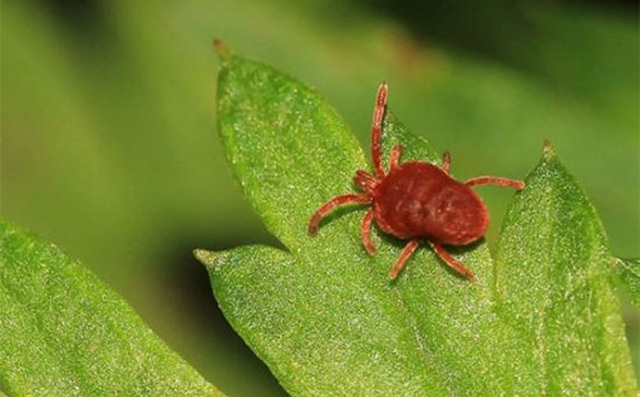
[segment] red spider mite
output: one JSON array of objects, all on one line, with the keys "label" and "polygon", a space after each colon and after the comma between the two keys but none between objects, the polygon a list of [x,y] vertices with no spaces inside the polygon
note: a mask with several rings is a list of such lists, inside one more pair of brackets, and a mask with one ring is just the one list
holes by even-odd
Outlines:
[{"label": "red spider mite", "polygon": [[389,170],[386,174],[381,165],[381,129],[386,107],[388,88],[384,82],[379,86],[373,115],[372,132],[372,157],[376,175],[361,170],[357,171],[353,180],[365,193],[340,195],[323,204],[312,216],[309,223],[309,234],[314,235],[322,218],[339,206],[346,204],[368,204],[372,206],[363,217],[361,225],[361,240],[368,253],[374,255],[376,250],[370,238],[370,231],[373,221],[384,232],[401,239],[409,239],[389,275],[392,280],[396,279],[406,262],[422,241],[426,241],[446,264],[471,281],[475,281],[473,272],[451,256],[443,246],[457,246],[469,244],[483,237],[488,227],[489,215],[486,207],[481,198],[471,188],[475,186],[492,185],[514,188],[520,190],[525,187],[525,182],[498,177],[484,176],[472,178],[463,183],[455,180],[449,174],[451,159],[449,152],[444,153],[441,167],[419,161],[400,163],[402,146],[398,145],[392,149],[389,159]]}]

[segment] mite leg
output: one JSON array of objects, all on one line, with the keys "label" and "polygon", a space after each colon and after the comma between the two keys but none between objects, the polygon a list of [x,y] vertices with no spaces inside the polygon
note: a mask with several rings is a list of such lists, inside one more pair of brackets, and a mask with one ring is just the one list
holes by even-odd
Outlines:
[{"label": "mite leg", "polygon": [[383,118],[385,113],[388,91],[388,86],[384,82],[379,85],[377,95],[376,103],[373,114],[372,133],[372,157],[376,175],[379,179],[385,175],[381,164],[381,145],[380,138]]},{"label": "mite leg", "polygon": [[351,203],[366,203],[370,202],[370,196],[366,194],[348,194],[336,197],[322,205],[311,217],[308,228],[309,234],[313,235],[317,232],[319,221],[325,216],[338,206]]},{"label": "mite leg", "polygon": [[389,170],[390,172],[396,168],[397,168],[401,154],[402,154],[403,148],[401,145],[395,145],[391,151],[389,161]]},{"label": "mite leg", "polygon": [[448,175],[450,174],[451,160],[451,156],[449,151],[445,151],[443,155],[443,157],[441,169]]},{"label": "mite leg", "polygon": [[456,271],[460,274],[464,276],[471,281],[475,283],[475,277],[473,272],[451,256],[440,244],[432,244],[431,245],[434,250],[438,255],[445,263]]},{"label": "mite leg", "polygon": [[367,192],[372,192],[375,187],[377,180],[372,175],[362,170],[358,170],[354,178],[354,182],[364,190]]},{"label": "mite leg", "polygon": [[494,185],[504,187],[509,187],[521,190],[525,187],[525,183],[523,181],[504,178],[500,177],[484,176],[480,176],[467,180],[465,183],[466,185],[471,187],[475,186],[490,185]]},{"label": "mite leg", "polygon": [[362,220],[361,229],[361,239],[364,246],[366,250],[370,255],[375,255],[376,249],[371,240],[370,233],[374,214],[373,209],[370,209],[365,215]]},{"label": "mite leg", "polygon": [[395,280],[409,258],[417,248],[419,245],[419,240],[412,240],[406,244],[401,253],[395,265],[392,269],[389,275],[390,279]]}]

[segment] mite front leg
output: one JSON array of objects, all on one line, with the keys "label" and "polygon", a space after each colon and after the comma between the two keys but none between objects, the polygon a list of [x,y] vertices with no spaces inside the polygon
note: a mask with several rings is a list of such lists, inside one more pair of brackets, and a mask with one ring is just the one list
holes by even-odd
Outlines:
[{"label": "mite front leg", "polygon": [[475,282],[475,277],[473,272],[451,256],[440,244],[431,243],[431,245],[434,250],[443,261],[457,272],[473,282]]},{"label": "mite front leg", "polygon": [[450,174],[451,160],[451,156],[449,151],[445,151],[443,155],[443,158],[441,168],[445,174],[449,175]]},{"label": "mite front leg", "polygon": [[381,163],[381,143],[380,138],[383,120],[386,109],[387,98],[388,94],[388,87],[384,82],[379,85],[373,114],[372,131],[372,158],[374,165],[376,177],[380,178],[384,177],[384,172]]},{"label": "mite front leg", "polygon": [[370,255],[374,255],[376,253],[376,249],[371,240],[371,236],[370,235],[373,218],[374,214],[373,209],[370,209],[365,215],[362,220],[361,229],[361,237],[362,243],[367,251]]},{"label": "mite front leg", "polygon": [[377,181],[374,177],[365,171],[361,170],[358,170],[354,178],[354,182],[365,191],[370,194],[375,188]]},{"label": "mite front leg", "polygon": [[395,280],[409,258],[418,247],[420,242],[417,240],[412,240],[406,244],[401,253],[395,265],[392,269],[389,275],[391,280]]},{"label": "mite front leg", "polygon": [[314,235],[317,231],[318,225],[322,218],[332,211],[334,209],[339,206],[352,203],[369,203],[371,199],[369,195],[365,194],[349,194],[336,197],[322,205],[312,216],[309,223],[308,230],[309,234]]},{"label": "mite front leg", "polygon": [[503,187],[509,187],[514,188],[518,190],[522,190],[525,186],[524,181],[516,180],[505,178],[500,177],[484,176],[480,176],[468,180],[464,183],[469,187],[486,185],[493,185]]},{"label": "mite front leg", "polygon": [[393,171],[398,166],[399,162],[403,149],[404,148],[400,145],[395,145],[397,146],[394,146],[390,153],[389,162],[389,172]]}]

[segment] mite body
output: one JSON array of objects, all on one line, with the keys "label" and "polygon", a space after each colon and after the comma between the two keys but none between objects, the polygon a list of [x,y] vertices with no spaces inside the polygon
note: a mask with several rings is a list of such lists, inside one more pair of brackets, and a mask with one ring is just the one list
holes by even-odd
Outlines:
[{"label": "mite body", "polygon": [[481,198],[472,190],[473,186],[490,184],[518,189],[524,188],[524,182],[498,177],[484,176],[473,178],[463,183],[451,178],[449,174],[451,158],[447,151],[440,166],[418,161],[399,163],[402,146],[395,146],[390,153],[388,173],[384,171],[381,164],[380,134],[385,111],[388,89],[384,83],[379,86],[374,113],[372,131],[372,155],[375,171],[374,176],[362,170],[356,172],[354,181],[365,193],[337,196],[323,205],[310,217],[309,234],[316,234],[320,220],[339,205],[354,203],[370,204],[371,208],[364,216],[361,227],[362,242],[369,254],[375,254],[375,249],[370,238],[370,231],[373,221],[384,232],[402,239],[409,239],[390,273],[390,278],[395,279],[408,259],[422,241],[428,242],[443,261],[459,273],[473,281],[474,273],[456,260],[444,249],[443,245],[457,246],[471,243],[483,237],[489,224],[489,214]]},{"label": "mite body", "polygon": [[372,193],[372,206],[376,223],[382,231],[403,239],[420,238],[439,244],[452,245],[461,245],[470,243],[482,237],[488,226],[488,213],[480,197],[468,186],[452,179],[438,167],[422,162],[409,162],[399,166],[388,174],[375,188]]}]

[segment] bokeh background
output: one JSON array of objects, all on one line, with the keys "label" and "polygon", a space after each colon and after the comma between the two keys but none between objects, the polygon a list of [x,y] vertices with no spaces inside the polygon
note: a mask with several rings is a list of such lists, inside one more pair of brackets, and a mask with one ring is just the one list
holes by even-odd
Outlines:
[{"label": "bokeh background", "polygon": [[[216,130],[215,97],[218,62],[210,44],[214,36],[223,39],[238,52],[273,65],[320,89],[344,116],[364,145],[368,145],[371,112],[377,83],[384,79],[391,85],[390,104],[400,118],[442,150],[449,149],[453,155],[453,172],[462,179],[484,173],[521,178],[537,164],[544,137],[552,140],[565,165],[575,175],[601,214],[614,253],[623,257],[640,256],[640,130],[638,4],[634,1],[438,1],[290,0],[58,1],[3,1],[1,7],[1,43],[2,215],[43,235],[80,260],[127,299],[157,333],[213,383],[232,396],[284,395],[274,378],[226,323],[212,297],[205,269],[192,258],[191,249],[200,247],[219,250],[252,243],[275,243],[241,195],[226,166]],[[492,211],[493,225],[486,239],[493,245],[511,192],[488,188],[482,192]],[[638,361],[639,314],[627,305],[626,318],[636,366]]]}]

